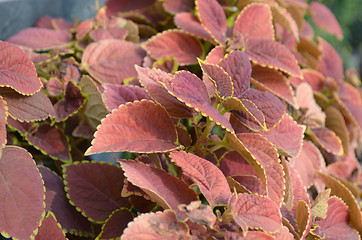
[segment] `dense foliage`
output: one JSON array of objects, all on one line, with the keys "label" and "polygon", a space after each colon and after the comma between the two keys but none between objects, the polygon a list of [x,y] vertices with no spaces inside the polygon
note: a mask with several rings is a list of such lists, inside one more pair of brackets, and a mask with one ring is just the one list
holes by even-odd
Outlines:
[{"label": "dense foliage", "polygon": [[[1,146],[0,171],[0,230],[2,235],[16,239],[214,239],[360,239],[362,228],[361,200],[362,196],[362,172],[357,157],[361,147],[362,110],[360,76],[352,68],[345,71],[339,55],[329,43],[315,34],[307,19],[312,19],[314,24],[340,39],[343,33],[335,17],[324,4],[314,1],[309,4],[302,0],[163,0],[108,0],[93,19],[71,23],[59,18],[43,17],[31,28],[25,29],[0,44],[0,138]],[[120,154],[122,158],[110,163],[92,160],[92,155],[100,153]]]}]

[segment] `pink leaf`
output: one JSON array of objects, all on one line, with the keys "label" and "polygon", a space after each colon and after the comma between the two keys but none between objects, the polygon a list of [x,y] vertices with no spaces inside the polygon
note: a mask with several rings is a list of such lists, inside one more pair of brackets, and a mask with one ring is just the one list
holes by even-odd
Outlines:
[{"label": "pink leaf", "polygon": [[244,159],[242,155],[241,155],[236,151],[231,151],[221,157],[220,162],[220,169],[223,173],[225,176],[242,175],[253,175],[257,176],[256,172],[255,171],[251,165]]},{"label": "pink leaf", "polygon": [[[203,27],[195,15],[189,12],[182,12],[175,15],[174,20],[176,26],[189,33],[199,37],[207,41],[213,42],[213,38],[210,35]],[[170,0],[172,1],[167,1],[170,2],[174,2],[174,0]]]},{"label": "pink leaf", "polygon": [[142,100],[144,101],[130,103],[123,105],[116,109],[103,120],[99,126],[95,134],[95,138],[92,142],[92,146],[87,150],[86,155],[104,152],[117,152],[124,151],[144,153],[157,152],[168,152],[180,148],[175,144],[177,137],[175,127],[170,117],[166,111],[161,105],[148,101]]},{"label": "pink leaf", "polygon": [[322,50],[322,55],[319,59],[317,68],[318,68],[319,73],[320,71],[324,76],[333,78],[336,80],[342,80],[344,76],[343,63],[337,51],[326,41],[320,38],[319,39],[319,43],[320,47]]},{"label": "pink leaf", "polygon": [[188,12],[194,9],[194,1],[192,0],[165,0],[163,4],[165,10],[171,13],[175,14],[179,13]]},{"label": "pink leaf", "polygon": [[45,240],[49,239],[60,240],[66,240],[65,234],[64,233],[61,227],[58,223],[53,213],[52,212],[48,212],[47,216],[43,219],[41,225],[38,229],[38,232],[36,236],[35,235],[35,240]]},{"label": "pink leaf", "polygon": [[82,58],[82,67],[86,70],[96,79],[102,83],[108,83],[121,84],[125,78],[137,77],[137,74],[134,65],[141,65],[146,54],[144,50],[139,46],[133,43],[115,39],[108,39],[89,44],[84,51]]},{"label": "pink leaf", "polygon": [[225,177],[218,167],[217,167],[212,163],[195,155],[189,153],[183,152],[172,152],[170,155],[172,160],[181,168],[183,172],[187,177],[191,178],[193,182],[199,186],[200,190],[203,194],[211,206],[222,204],[227,204],[228,200],[231,195],[230,189],[227,182]]},{"label": "pink leaf", "polygon": [[115,39],[124,40],[126,37],[128,33],[126,29],[117,27],[112,28],[104,29],[101,28],[93,30],[89,33],[89,36],[93,39],[91,40],[97,41],[109,39]]},{"label": "pink leaf", "polygon": [[339,137],[332,131],[325,127],[313,127],[309,130],[311,130],[312,134],[310,135],[311,139],[319,145],[328,152],[329,152],[335,155],[340,156],[343,154],[343,149],[341,141]]},{"label": "pink leaf", "polygon": [[149,54],[155,59],[162,58],[167,56],[171,57],[175,57],[177,61],[180,65],[185,65],[192,64],[197,62],[197,57],[201,57],[203,53],[203,49],[199,40],[191,35],[180,30],[173,29],[175,30],[168,30],[160,33],[149,39],[144,45]]},{"label": "pink leaf", "polygon": [[0,87],[9,87],[13,89],[19,93],[25,95],[31,95],[40,90],[42,86],[41,82],[37,75],[36,69],[31,61],[24,52],[23,50],[13,44],[0,41]]},{"label": "pink leaf", "polygon": [[23,148],[13,146],[9,146],[2,149],[2,152],[0,162],[0,177],[1,177],[0,194],[1,201],[0,212],[1,216],[0,221],[0,231],[8,236],[20,239],[30,239],[38,227],[42,218],[44,211],[44,188],[40,173],[39,172],[31,155]]}]

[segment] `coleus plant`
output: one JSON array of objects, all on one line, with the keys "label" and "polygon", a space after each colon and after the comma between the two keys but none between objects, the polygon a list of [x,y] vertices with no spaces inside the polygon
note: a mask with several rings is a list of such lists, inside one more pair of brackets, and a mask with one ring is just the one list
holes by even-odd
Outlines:
[{"label": "coleus plant", "polygon": [[[136,1],[108,0],[93,19],[72,23],[60,18],[43,17],[31,28],[25,29],[0,44],[1,116],[3,124],[1,131],[0,229],[2,235],[16,239],[312,239],[360,239],[362,231],[361,197],[362,172],[357,157],[361,144],[362,108],[359,74],[352,70],[344,71],[340,57],[330,44],[314,34],[313,29],[306,19],[311,18],[314,24],[340,39],[344,36],[334,15],[320,2],[307,3],[301,0],[242,0],[238,1],[192,0]],[[92,155],[99,153],[121,153],[121,158],[109,163],[93,160]]]}]

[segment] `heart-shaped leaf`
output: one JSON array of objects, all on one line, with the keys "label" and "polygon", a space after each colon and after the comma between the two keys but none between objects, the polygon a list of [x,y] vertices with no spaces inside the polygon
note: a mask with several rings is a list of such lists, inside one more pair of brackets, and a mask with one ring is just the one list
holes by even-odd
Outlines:
[{"label": "heart-shaped leaf", "polygon": [[31,95],[40,90],[42,86],[41,82],[37,75],[36,70],[31,60],[27,56],[20,48],[13,44],[5,42],[0,41],[0,87],[10,87],[19,93],[25,95]]},{"label": "heart-shaped leaf", "polygon": [[3,235],[21,239],[29,239],[34,236],[37,229],[44,214],[44,188],[40,173],[39,172],[32,157],[25,149],[14,146],[8,146],[2,149],[0,163],[0,175],[1,179],[0,190],[0,198],[2,199],[0,208],[0,212],[3,217],[0,218],[0,230]]},{"label": "heart-shaped leaf", "polygon": [[38,227],[38,232],[36,236],[35,235],[35,240],[44,240],[49,239],[62,240],[66,240],[65,234],[62,229],[57,220],[52,212],[48,212],[48,213],[42,221],[42,222],[39,228]]},{"label": "heart-shaped leaf", "polygon": [[216,0],[196,0],[195,2],[198,15],[203,26],[211,35],[215,40],[215,41],[224,46],[225,46],[226,36],[227,25],[226,18],[224,11],[220,5]]},{"label": "heart-shaped leaf", "polygon": [[97,239],[111,239],[118,238],[123,234],[123,230],[127,228],[127,224],[133,220],[133,216],[132,213],[125,209],[118,209],[111,214],[102,227],[102,232],[98,235]]},{"label": "heart-shaped leaf", "polygon": [[[99,222],[105,222],[112,212],[123,207],[128,208],[130,204],[127,198],[121,198],[121,191],[124,181],[123,171],[119,167],[105,163],[77,162],[78,163],[65,165],[63,168],[64,172],[65,189],[72,205],[76,206],[78,210],[92,221]],[[88,197],[92,195],[92,199]]]},{"label": "heart-shaped leaf", "polygon": [[82,58],[82,65],[84,69],[88,71],[91,75],[93,77],[102,83],[108,83],[121,84],[125,78],[137,77],[137,73],[134,65],[142,65],[143,59],[146,55],[146,53],[140,46],[128,41],[113,39],[109,39],[89,44],[84,51]]},{"label": "heart-shaped leaf", "polygon": [[177,61],[180,65],[186,65],[190,64],[197,63],[197,58],[203,54],[203,49],[201,44],[198,39],[197,39],[191,35],[180,30],[174,29],[176,30],[168,30],[160,33],[149,39],[144,45],[149,54],[155,59],[162,58],[167,56],[171,57],[175,57]]},{"label": "heart-shaped leaf", "polygon": [[144,153],[159,152],[168,152],[180,148],[180,146],[176,145],[177,135],[174,125],[169,115],[163,107],[150,101],[142,100],[144,101],[130,103],[123,105],[116,109],[104,119],[98,128],[91,146],[85,153],[87,155],[104,152],[117,152],[124,151]]},{"label": "heart-shaped leaf", "polygon": [[185,182],[171,175],[163,170],[158,168],[152,167],[143,163],[127,160],[120,160],[121,166],[125,173],[125,175],[130,182],[140,188],[150,196],[152,200],[156,202],[165,209],[171,209],[176,211],[178,217],[183,218],[187,216],[178,209],[179,204],[188,204],[193,201],[198,199],[197,198],[196,192],[188,187]]},{"label": "heart-shaped leaf", "polygon": [[185,175],[190,178],[193,182],[199,186],[200,190],[203,194],[209,203],[212,207],[219,204],[227,204],[228,200],[231,195],[230,189],[227,182],[225,177],[218,167],[217,167],[212,163],[208,161],[190,153],[182,152],[172,152],[170,155],[172,160],[180,167]]}]

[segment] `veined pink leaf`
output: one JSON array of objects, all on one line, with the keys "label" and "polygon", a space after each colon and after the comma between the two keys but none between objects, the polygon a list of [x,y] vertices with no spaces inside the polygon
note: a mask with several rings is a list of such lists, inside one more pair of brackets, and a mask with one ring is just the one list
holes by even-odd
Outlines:
[{"label": "veined pink leaf", "polygon": [[0,195],[1,201],[0,212],[1,216],[0,221],[0,230],[3,235],[21,239],[29,239],[34,236],[37,229],[44,214],[44,188],[40,173],[39,172],[31,155],[25,149],[14,146],[8,146],[2,149],[0,163],[0,178],[1,176]]},{"label": "veined pink leaf", "polygon": [[343,147],[340,138],[332,131],[325,127],[314,127],[310,128],[311,131],[310,138],[328,152],[329,152],[335,155],[340,156],[343,154]]},{"label": "veined pink leaf", "polygon": [[118,12],[127,12],[135,10],[147,8],[153,5],[156,1],[157,0],[136,0],[131,2],[126,0],[106,0],[108,1],[104,4],[106,7],[108,16],[113,16],[117,15]]},{"label": "veined pink leaf", "polygon": [[109,39],[89,44],[84,51],[82,58],[82,67],[86,70],[97,80],[102,83],[108,83],[121,84],[125,78],[137,77],[137,73],[134,65],[142,65],[143,59],[146,55],[146,53],[140,46],[133,43],[115,39]]},{"label": "veined pink leaf", "polygon": [[148,97],[147,93],[144,88],[141,88],[137,86],[127,85],[109,84],[105,84],[105,88],[103,94],[104,100],[108,110],[111,111],[114,109],[118,108],[119,106],[128,102],[132,102],[136,100],[141,100],[143,99],[150,100],[149,95]]},{"label": "veined pink leaf", "polygon": [[330,197],[328,201],[327,216],[325,219],[318,217],[315,222],[316,228],[312,230],[312,234],[317,236],[324,237],[335,240],[359,239],[359,233],[348,224],[349,220],[349,212],[348,208],[340,198],[334,196]]},{"label": "veined pink leaf", "polygon": [[188,106],[193,108],[197,111],[201,112],[204,116],[208,117],[219,125],[225,129],[230,132],[234,132],[227,118],[221,114],[218,110],[214,108],[211,104],[207,90],[205,84],[198,77],[191,73],[186,71],[180,71],[175,74],[174,78],[171,83],[164,85],[170,93],[183,102]]},{"label": "veined pink leaf", "polygon": [[172,152],[170,155],[172,160],[180,167],[185,175],[190,178],[193,182],[199,186],[200,190],[203,194],[208,202],[213,207],[220,204],[227,204],[228,200],[231,195],[230,189],[227,182],[225,177],[218,167],[212,163],[208,161],[190,153],[182,152]]},{"label": "veined pink leaf", "polygon": [[120,167],[104,163],[80,162],[69,164],[63,166],[64,171],[63,175],[65,183],[65,189],[72,205],[73,205],[87,217],[92,221],[99,222],[105,222],[112,212],[123,207],[126,208],[130,207],[129,199],[121,197],[121,190],[123,186],[124,180],[123,172]]},{"label": "veined pink leaf", "polygon": [[56,127],[57,126],[52,126],[47,123],[43,123],[43,124],[39,126],[34,135],[27,133],[26,138],[30,144],[41,151],[45,154],[60,160],[65,161],[70,161],[70,152],[69,154],[70,147],[66,137],[63,132]]},{"label": "veined pink leaf", "polygon": [[319,72],[321,72],[324,76],[333,78],[336,80],[342,80],[344,76],[343,63],[339,54],[338,53],[328,42],[321,38],[319,38],[319,46],[322,50],[322,55],[319,59],[317,68]]},{"label": "veined pink leaf", "polygon": [[295,169],[304,185],[307,189],[315,183],[316,177],[315,170],[321,170],[324,165],[324,160],[322,155],[316,146],[310,142],[304,140],[303,143],[302,148],[299,155],[289,159],[290,165]]},{"label": "veined pink leaf", "polygon": [[198,15],[203,26],[220,45],[225,46],[227,26],[226,17],[224,11],[220,5],[216,0],[196,0],[195,2]]},{"label": "veined pink leaf", "polygon": [[124,40],[126,37],[128,33],[128,32],[126,29],[118,27],[112,27],[114,28],[109,28],[105,29],[101,28],[93,30],[89,33],[89,36],[93,39],[91,40],[97,41],[109,39],[115,39]]},{"label": "veined pink leaf", "polygon": [[262,136],[266,137],[278,150],[280,154],[289,156],[293,157],[297,157],[301,150],[302,149],[305,126],[299,125],[287,114],[285,113],[283,117],[279,123],[273,128],[267,131],[260,132]]},{"label": "veined pink leaf", "polygon": [[[234,88],[234,96],[239,97],[247,90],[250,88],[250,78],[252,70],[250,61],[248,55],[241,51],[236,50],[225,56],[218,65],[220,66],[228,73],[232,80]],[[220,55],[221,57],[221,52]]]},{"label": "veined pink leaf", "polygon": [[46,188],[45,195],[45,211],[51,211],[54,215],[65,231],[73,234],[86,235],[92,235],[93,231],[91,224],[81,213],[76,210],[76,208],[69,203],[69,199],[66,197],[66,193],[64,189],[63,179],[59,176],[49,169],[45,167],[38,167],[43,179],[45,188]]},{"label": "veined pink leaf", "polygon": [[7,132],[6,125],[8,116],[6,103],[0,95],[0,152],[2,148],[6,146],[5,145],[7,141]]},{"label": "veined pink leaf", "polygon": [[336,18],[329,8],[324,5],[323,3],[315,1],[314,1],[310,3],[309,11],[315,24],[329,33],[335,35],[339,40],[343,39],[343,33],[341,27],[338,22]]},{"label": "veined pink leaf", "polygon": [[35,237],[35,240],[44,240],[48,239],[61,240],[66,240],[65,234],[62,229],[60,225],[52,212],[48,212],[48,213],[43,219],[39,228],[38,227],[38,232]]},{"label": "veined pink leaf", "polygon": [[119,160],[121,166],[125,173],[125,175],[130,182],[140,188],[149,195],[152,200],[156,202],[165,209],[170,209],[174,210],[179,218],[184,218],[186,215],[177,208],[181,204],[188,204],[193,201],[198,199],[197,198],[196,192],[188,187],[185,182],[171,175],[163,170],[158,168],[152,167],[143,163],[127,160]]},{"label": "veined pink leaf", "polygon": [[140,215],[131,222],[125,230],[124,233],[120,239],[123,240],[142,240],[146,239],[153,240],[159,239],[165,240],[180,239],[189,240],[194,239],[189,235],[189,231],[186,223],[178,221],[174,212],[169,210],[163,211],[165,212],[148,213]]},{"label": "veined pink leaf", "polygon": [[220,159],[220,165],[219,167],[225,176],[242,175],[257,175],[255,171],[251,165],[247,162],[243,156],[236,151],[231,151],[226,154]]},{"label": "veined pink leaf", "polygon": [[268,68],[255,65],[252,70],[252,76],[250,82],[254,85],[255,89],[262,91],[266,91],[270,92],[284,100],[293,106],[297,106],[296,99],[292,88],[290,84],[289,79],[285,78],[282,73],[276,70]]},{"label": "veined pink leaf", "polygon": [[297,61],[294,56],[287,47],[278,42],[272,40],[258,39],[253,39],[247,41],[245,45],[245,51],[249,57],[251,61],[257,64],[262,65],[276,69],[280,70],[290,75],[301,77],[301,73]]},{"label": "veined pink leaf", "polygon": [[113,212],[106,221],[104,225],[102,226],[102,230],[100,234],[96,237],[99,239],[111,239],[118,238],[123,234],[123,230],[127,228],[127,224],[133,220],[133,216],[131,212],[125,209],[118,209]]},{"label": "veined pink leaf", "polygon": [[197,58],[203,54],[203,49],[201,44],[198,39],[191,35],[187,33],[180,30],[175,29],[173,30],[168,30],[160,33],[149,39],[144,45],[149,54],[155,59],[162,58],[167,56],[171,57],[175,57],[177,61],[180,65],[185,65],[192,64],[197,62]]},{"label": "veined pink leaf", "polygon": [[234,25],[233,33],[234,37],[238,34],[241,34],[245,40],[253,38],[274,40],[274,30],[272,22],[272,16],[270,8],[267,4],[262,4],[254,3],[246,6],[240,13],[236,19]]},{"label": "veined pink leaf", "polygon": [[140,82],[145,88],[148,93],[152,99],[159,103],[166,108],[167,112],[174,118],[188,118],[192,117],[194,113],[193,109],[186,106],[185,103],[181,102],[175,97],[170,94],[165,87],[164,84],[167,84],[171,82],[173,78],[173,76],[161,70],[156,69],[142,68],[137,66],[136,69],[138,73],[138,77]]},{"label": "veined pink leaf", "polygon": [[[201,24],[195,15],[189,12],[182,12],[175,15],[174,20],[176,26],[189,33],[199,37],[207,41],[214,42],[213,38],[211,36],[205,29]],[[176,0],[170,0],[167,2],[173,2]]]},{"label": "veined pink leaf", "polygon": [[18,47],[13,44],[5,42],[0,41],[0,87],[9,87],[13,89],[19,93],[25,95],[31,95],[35,93],[41,89],[42,84],[39,78],[38,78],[36,70],[32,62],[23,51]]},{"label": "veined pink leaf", "polygon": [[214,90],[219,98],[223,99],[227,97],[231,97],[233,94],[233,86],[231,77],[220,66],[209,63],[204,62],[201,60],[199,60],[199,63],[204,75],[205,76],[206,76],[213,82],[214,86]]},{"label": "veined pink leaf", "polygon": [[176,129],[169,115],[163,107],[150,101],[142,100],[144,101],[130,103],[123,105],[116,109],[103,120],[98,128],[91,146],[85,153],[87,155],[104,152],[116,152],[125,151],[142,153],[161,152],[167,152],[181,148],[175,144],[177,137]]},{"label": "veined pink leaf", "polygon": [[41,28],[27,28],[22,30],[13,36],[8,39],[7,38],[7,42],[13,43],[19,45],[31,48],[35,50],[47,50],[49,49],[65,47],[67,43],[71,41],[71,34],[69,31],[61,30],[57,30]]},{"label": "veined pink leaf", "polygon": [[231,204],[232,213],[236,222],[241,221],[245,223],[248,228],[252,228],[262,229],[267,232],[275,232],[282,228],[282,222],[281,215],[278,204],[266,197],[254,194],[241,193],[236,196],[236,202]]},{"label": "veined pink leaf", "polygon": [[195,8],[194,1],[192,0],[165,0],[163,4],[163,6],[165,9],[165,10],[169,12],[177,15],[179,13],[188,12]]},{"label": "veined pink leaf", "polygon": [[51,96],[59,96],[63,91],[63,83],[57,78],[51,77],[47,82],[45,87],[47,91],[47,93]]}]

